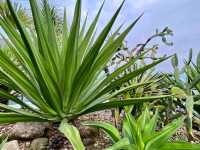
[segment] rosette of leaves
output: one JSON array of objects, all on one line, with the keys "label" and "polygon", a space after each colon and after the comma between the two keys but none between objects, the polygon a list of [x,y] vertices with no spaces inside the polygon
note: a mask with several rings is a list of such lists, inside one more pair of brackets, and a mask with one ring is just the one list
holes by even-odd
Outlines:
[{"label": "rosette of leaves", "polygon": [[17,109],[0,103],[0,108],[7,111],[0,114],[0,123],[7,123],[33,121],[61,122],[59,130],[64,133],[76,150],[80,150],[84,149],[78,130],[71,122],[79,116],[96,111],[128,105],[161,99],[169,96],[167,95],[126,99],[122,101],[113,97],[111,91],[119,87],[124,83],[130,80],[169,58],[170,57],[163,57],[115,80],[114,79],[125,70],[136,62],[143,54],[139,55],[113,72],[108,76],[105,75],[104,70],[105,66],[115,53],[124,40],[127,35],[137,22],[141,16],[134,21],[120,34],[118,34],[119,29],[108,39],[108,35],[124,3],[123,2],[99,34],[95,36],[95,31],[103,6],[102,5],[96,16],[89,26],[81,25],[81,0],[77,0],[76,3],[73,19],[70,27],[68,27],[66,12],[64,14],[64,19],[62,42],[60,47],[57,41],[58,40],[55,31],[55,25],[52,19],[50,6],[47,2],[42,11],[36,0],[29,0],[33,18],[35,31],[29,32],[25,25],[15,11],[10,1],[6,0],[10,13],[14,19],[17,29],[17,31],[12,22],[4,17],[0,17],[0,25],[7,35],[4,39],[20,65],[16,65],[3,51],[0,51],[0,72],[5,76],[4,80],[15,86],[15,90],[31,101],[32,105],[29,105],[20,99],[4,91],[0,91],[0,96],[10,99],[26,109]]}]

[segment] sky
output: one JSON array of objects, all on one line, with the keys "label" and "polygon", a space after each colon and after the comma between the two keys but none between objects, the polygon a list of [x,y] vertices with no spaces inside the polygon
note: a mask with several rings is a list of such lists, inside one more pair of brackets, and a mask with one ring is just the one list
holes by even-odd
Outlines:
[{"label": "sky", "polygon": [[[161,44],[159,51],[158,50],[159,55],[165,54],[169,55],[177,53],[179,58],[182,63],[185,57],[187,58],[190,48],[193,48],[194,56],[197,56],[198,52],[200,52],[200,0],[126,0],[123,8],[114,27],[115,28],[123,23],[126,25],[130,24],[137,17],[144,12],[144,15],[134,28],[129,34],[126,40],[128,44],[129,48],[133,48],[137,44],[143,42],[150,36],[155,33],[156,29],[162,30],[166,26],[173,30],[175,36],[167,38],[175,44],[169,47],[162,44],[161,40],[157,40],[152,43],[153,44],[157,42]],[[101,30],[105,24],[111,17],[115,11],[122,1],[123,0],[105,0],[105,3],[102,15],[99,24],[98,30]],[[103,1],[104,0],[83,0],[83,6],[82,8],[83,12],[83,19],[88,13],[89,20],[92,20],[97,12]],[[54,5],[61,15],[64,7],[66,7],[69,16],[72,16],[75,2],[75,0],[49,0],[52,5]],[[165,62],[157,68],[161,71],[168,71],[173,70],[169,62]],[[14,0],[12,1],[20,2],[24,7],[28,9],[28,0]]]}]

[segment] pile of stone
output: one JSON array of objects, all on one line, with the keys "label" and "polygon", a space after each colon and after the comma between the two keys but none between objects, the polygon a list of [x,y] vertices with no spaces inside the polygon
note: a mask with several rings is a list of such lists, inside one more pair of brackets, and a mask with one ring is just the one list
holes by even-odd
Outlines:
[{"label": "pile of stone", "polygon": [[45,148],[48,144],[48,138],[45,137],[45,130],[49,127],[49,123],[42,123],[34,122],[31,122],[27,123],[19,123],[8,125],[6,125],[0,126],[0,136],[3,135],[8,137],[8,142],[4,145],[3,150],[40,150],[45,149]]},{"label": "pile of stone", "polygon": [[[70,144],[63,134],[58,131],[58,125],[60,124],[55,124],[36,122],[29,122],[25,123],[19,123],[7,125],[4,125],[0,126],[0,136],[4,135],[8,137],[8,141],[7,142],[4,146],[2,150],[68,150],[72,149],[71,145]],[[111,111],[103,111],[95,113],[94,113],[90,115],[86,115],[81,117],[75,121],[74,122],[75,124],[78,128],[80,132],[81,137],[85,146],[89,149],[93,150],[94,149],[96,150],[101,149],[106,147],[110,144],[110,140],[108,139],[104,133],[96,129],[87,127],[81,125],[81,121],[93,120],[97,121],[101,121],[112,122],[112,115]]]}]

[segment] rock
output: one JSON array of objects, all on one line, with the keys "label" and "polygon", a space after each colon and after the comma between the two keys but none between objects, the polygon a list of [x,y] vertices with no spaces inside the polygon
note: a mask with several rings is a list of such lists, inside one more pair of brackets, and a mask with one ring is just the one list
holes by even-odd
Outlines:
[{"label": "rock", "polygon": [[8,142],[3,146],[2,150],[20,150],[19,145],[17,140],[15,140],[13,141]]},{"label": "rock", "polygon": [[85,138],[83,139],[82,139],[85,146],[88,146],[92,145],[96,142],[96,138]]},{"label": "rock", "polygon": [[10,132],[9,139],[22,139],[26,140],[30,139],[39,138],[43,136],[44,136],[45,130],[49,125],[49,123],[32,122],[27,122],[29,123],[17,123],[13,125],[15,126],[13,126],[11,131]]},{"label": "rock", "polygon": [[38,139],[34,139],[31,144],[30,150],[46,150],[48,146],[48,138],[36,138]]},{"label": "rock", "polygon": [[99,133],[99,130],[96,128],[91,127],[82,125],[81,122],[81,120],[79,119],[77,119],[73,121],[73,123],[78,129],[80,133],[80,136],[83,138],[90,138],[97,137]]},{"label": "rock", "polygon": [[30,150],[30,146],[32,141],[20,141],[18,140],[20,148],[20,150]]},{"label": "rock", "polygon": [[79,131],[82,138],[93,138],[98,136],[99,132],[100,131],[96,128],[84,126],[81,125],[79,128]]}]

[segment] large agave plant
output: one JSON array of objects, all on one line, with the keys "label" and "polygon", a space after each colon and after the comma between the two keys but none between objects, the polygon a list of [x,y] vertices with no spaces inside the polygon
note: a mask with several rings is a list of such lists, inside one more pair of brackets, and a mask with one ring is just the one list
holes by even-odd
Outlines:
[{"label": "large agave plant", "polygon": [[129,32],[134,26],[141,16],[139,17],[120,34],[118,28],[112,36],[107,37],[124,3],[122,3],[108,23],[103,29],[98,36],[94,35],[97,24],[103,5],[101,7],[91,24],[87,29],[85,25],[81,25],[81,0],[77,0],[73,20],[69,29],[65,10],[64,17],[63,33],[62,40],[62,44],[59,46],[56,36],[54,24],[51,15],[51,10],[48,4],[42,11],[35,0],[29,0],[33,16],[35,31],[29,32],[29,31],[14,10],[10,0],[6,0],[11,14],[15,21],[17,27],[17,31],[12,22],[4,17],[0,17],[0,24],[7,35],[5,39],[20,65],[16,65],[3,51],[0,51],[0,72],[5,76],[5,80],[9,80],[14,89],[29,99],[33,105],[27,105],[27,103],[3,91],[0,92],[0,96],[10,99],[26,109],[17,109],[0,103],[0,108],[7,110],[6,113],[0,113],[0,123],[10,123],[22,121],[44,121],[61,122],[60,131],[64,133],[69,139],[75,149],[83,149],[79,134],[75,127],[69,124],[70,120],[74,119],[81,115],[96,111],[127,105],[160,99],[167,96],[146,97],[129,99],[122,101],[115,98],[110,94],[112,90],[124,83],[167,59],[168,58],[162,58],[150,64],[144,66],[116,80],[113,80],[126,69],[135,63],[141,55],[134,58],[128,63],[119,68],[108,76],[104,75],[103,69]]}]

